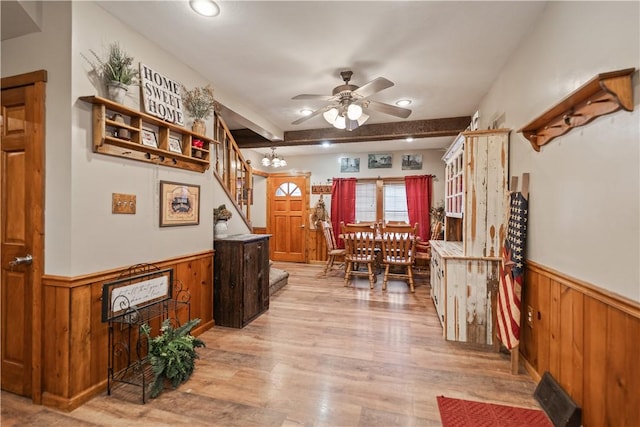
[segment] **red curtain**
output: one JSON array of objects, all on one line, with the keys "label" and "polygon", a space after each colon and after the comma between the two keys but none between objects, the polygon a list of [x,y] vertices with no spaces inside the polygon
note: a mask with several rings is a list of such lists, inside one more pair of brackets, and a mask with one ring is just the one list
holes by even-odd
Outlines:
[{"label": "red curtain", "polygon": [[432,175],[421,175],[419,176],[405,176],[405,182],[407,201],[408,215],[410,224],[419,223],[419,234],[421,241],[429,241],[431,232],[430,229],[430,214],[432,194]]},{"label": "red curtain", "polygon": [[[356,178],[333,178],[331,201],[331,220],[334,233],[337,237],[341,233],[340,226],[340,222],[349,223],[355,222],[355,208],[356,186]],[[337,239],[337,246],[342,249],[344,246],[342,239]]]}]

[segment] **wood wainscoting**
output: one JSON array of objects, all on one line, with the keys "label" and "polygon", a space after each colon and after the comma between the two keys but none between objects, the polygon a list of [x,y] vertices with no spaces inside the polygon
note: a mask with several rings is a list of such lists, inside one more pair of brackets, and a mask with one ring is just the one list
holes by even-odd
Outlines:
[{"label": "wood wainscoting", "polygon": [[[106,390],[108,361],[108,325],[101,320],[103,283],[113,280],[129,268],[127,267],[75,277],[68,277],[45,275],[42,279],[43,287],[42,358],[42,404],[68,411],[73,410],[96,395]],[[213,327],[213,250],[169,259],[153,263],[161,268],[174,268],[174,280],[182,282],[183,289],[188,289],[191,296],[191,318],[201,318],[200,324],[192,332],[195,336]]]},{"label": "wood wainscoting", "polygon": [[545,371],[549,372],[583,410],[583,426],[637,426],[640,404],[640,303],[613,294],[535,263],[528,262],[522,303],[523,321],[520,349],[531,375],[538,381]]}]

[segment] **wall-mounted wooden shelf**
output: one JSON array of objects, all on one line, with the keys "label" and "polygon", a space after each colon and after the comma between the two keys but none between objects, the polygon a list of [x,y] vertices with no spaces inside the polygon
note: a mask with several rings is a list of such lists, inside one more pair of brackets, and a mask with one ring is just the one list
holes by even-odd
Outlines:
[{"label": "wall-mounted wooden shelf", "polygon": [[[210,165],[210,150],[217,141],[177,125],[170,123],[98,96],[79,97],[83,101],[93,104],[93,146],[94,152],[172,167],[201,172],[206,171]],[[150,135],[148,131],[155,135],[155,146],[145,144],[144,134]],[[202,142],[202,147],[193,146],[198,139]],[[117,120],[113,117],[117,114],[121,116]],[[122,136],[123,130],[126,137]],[[175,148],[171,148],[172,142]]]},{"label": "wall-mounted wooden shelf", "polygon": [[540,151],[540,147],[548,143],[555,138],[565,134],[575,127],[583,126],[600,116],[612,113],[621,109],[633,112],[633,98],[632,75],[635,71],[635,67],[599,74],[565,98],[553,107],[519,130],[530,142],[535,151]]}]

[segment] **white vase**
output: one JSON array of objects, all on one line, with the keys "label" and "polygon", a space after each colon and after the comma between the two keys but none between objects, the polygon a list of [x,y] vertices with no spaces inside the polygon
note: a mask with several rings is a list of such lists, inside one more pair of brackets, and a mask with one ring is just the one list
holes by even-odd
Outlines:
[{"label": "white vase", "polygon": [[111,100],[117,103],[123,104],[126,93],[128,90],[127,86],[122,83],[116,81],[112,81],[107,84],[107,97]]},{"label": "white vase", "polygon": [[228,236],[228,225],[226,220],[220,220],[215,224],[214,229],[214,236],[217,238],[224,238]]}]

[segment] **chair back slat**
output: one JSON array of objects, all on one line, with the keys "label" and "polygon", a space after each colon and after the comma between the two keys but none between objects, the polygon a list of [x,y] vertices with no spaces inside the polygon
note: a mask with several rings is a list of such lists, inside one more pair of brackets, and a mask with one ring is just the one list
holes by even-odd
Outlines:
[{"label": "chair back slat", "polygon": [[321,226],[327,247],[328,252],[337,248],[335,237],[333,230],[332,225],[329,221],[320,221]]}]

